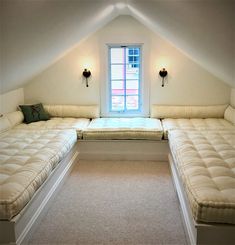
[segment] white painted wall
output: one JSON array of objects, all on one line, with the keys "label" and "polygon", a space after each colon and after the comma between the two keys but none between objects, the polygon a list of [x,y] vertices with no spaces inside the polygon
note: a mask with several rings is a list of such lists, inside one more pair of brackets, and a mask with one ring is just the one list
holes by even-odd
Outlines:
[{"label": "white painted wall", "polygon": [[[217,78],[190,59],[180,51],[169,43],[148,29],[130,16],[121,16],[111,22],[103,28],[82,42],[69,53],[29,82],[24,88],[25,92],[25,100],[27,103],[36,102],[63,104],[105,104],[105,100],[103,91],[104,85],[107,79],[107,66],[106,44],[111,43],[142,43],[144,52],[143,69],[144,83],[149,85],[149,91],[146,90],[145,104],[156,104],[179,104],[183,105],[188,104],[200,105],[229,103],[231,89]],[[88,89],[81,80],[81,74],[86,62],[90,62],[92,74],[92,80]],[[159,68],[166,67],[169,73],[166,86],[162,89],[161,85],[161,80],[158,76]],[[149,106],[146,110],[147,115]]]},{"label": "white painted wall", "polygon": [[235,50],[235,17],[234,13],[235,7],[235,1],[227,0],[168,0],[164,1],[160,0],[151,1],[135,0],[131,0],[130,9],[132,15],[144,24],[148,26],[155,31],[168,40],[193,60],[222,80],[235,87],[234,72],[234,68],[233,64],[234,58],[234,54],[232,50]]},{"label": "white painted wall", "polygon": [[41,72],[48,67],[76,45],[80,41],[106,24],[116,16],[115,9],[112,3],[108,0],[92,0],[86,1],[82,0],[70,1],[65,0],[55,1],[47,1],[43,0],[37,1],[30,1],[26,0],[16,1],[0,1],[0,26],[1,30],[0,41],[0,63],[2,60],[2,89],[4,93],[8,91],[22,86],[25,82]]},{"label": "white painted wall", "polygon": [[235,17],[234,12],[235,1],[231,0],[205,0],[201,1],[193,0],[166,0],[168,1],[158,0],[147,1],[141,0],[83,0],[69,1],[65,0],[55,1],[49,1],[43,0],[37,1],[19,0],[21,1],[0,0],[0,27],[1,31],[0,40],[0,61],[2,68],[1,74],[2,88],[3,93],[23,86],[27,81],[47,68],[83,39],[103,26],[119,14],[126,13],[130,14],[179,48],[192,59],[209,71],[235,88],[234,72],[235,70],[232,66],[234,58],[234,54],[231,50],[235,48],[235,43],[233,33],[235,33],[234,20]]},{"label": "white painted wall", "polygon": [[7,93],[1,94],[0,97],[0,114],[3,114],[11,112],[16,111],[19,104],[24,104],[24,92],[23,88],[19,88],[19,89],[11,91]]},{"label": "white painted wall", "polygon": [[235,106],[235,89],[231,89],[231,98],[230,103],[234,108]]}]

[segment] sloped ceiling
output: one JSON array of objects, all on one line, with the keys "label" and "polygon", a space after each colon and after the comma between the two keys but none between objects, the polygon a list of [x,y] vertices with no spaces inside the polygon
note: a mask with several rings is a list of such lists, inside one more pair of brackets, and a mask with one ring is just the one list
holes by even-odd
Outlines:
[{"label": "sloped ceiling", "polygon": [[16,0],[0,0],[0,23],[1,27],[0,54],[0,65],[1,93],[23,86],[28,80],[45,69],[78,44],[83,39],[105,25],[120,14],[129,14],[169,41],[192,59],[226,83],[235,88],[235,56],[234,21],[235,1],[233,0],[156,0],[128,0],[124,1],[110,0],[42,0],[38,1]]}]

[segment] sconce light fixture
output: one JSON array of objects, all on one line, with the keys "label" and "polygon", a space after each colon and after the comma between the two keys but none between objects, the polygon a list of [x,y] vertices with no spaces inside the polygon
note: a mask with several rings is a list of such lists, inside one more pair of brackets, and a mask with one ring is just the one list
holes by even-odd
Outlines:
[{"label": "sconce light fixture", "polygon": [[88,79],[91,75],[91,74],[90,70],[89,70],[85,68],[83,72],[84,73],[82,73],[86,80],[86,87],[89,87],[88,80]]},{"label": "sconce light fixture", "polygon": [[168,73],[166,69],[164,68],[162,68],[159,72],[160,77],[162,77],[162,87],[164,87],[165,83],[164,85],[164,80]]}]

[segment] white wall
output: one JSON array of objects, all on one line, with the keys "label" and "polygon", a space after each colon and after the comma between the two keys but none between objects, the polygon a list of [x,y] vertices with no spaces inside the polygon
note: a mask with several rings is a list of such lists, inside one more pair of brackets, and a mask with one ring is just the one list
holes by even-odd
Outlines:
[{"label": "white wall", "polygon": [[11,91],[7,93],[3,94],[0,95],[0,114],[3,114],[11,112],[16,111],[19,104],[24,104],[24,92],[23,88],[19,88],[19,89]]},{"label": "white wall", "polygon": [[231,89],[231,98],[230,103],[234,108],[235,106],[235,89]]},{"label": "white wall", "polygon": [[234,7],[235,1],[217,0],[205,0],[201,1],[191,0],[173,0],[169,1],[157,0],[153,1],[133,0],[91,0],[87,1],[83,0],[69,1],[64,0],[56,1],[32,1],[24,0],[16,1],[4,0],[0,2],[0,27],[1,31],[0,40],[0,60],[2,68],[1,74],[2,90],[4,93],[23,86],[27,81],[47,68],[73,47],[80,41],[103,26],[119,14],[128,13],[161,35],[179,48],[195,61],[209,71],[235,88],[234,72],[235,70],[233,66],[234,55],[231,51],[234,47],[235,42],[232,33],[235,33],[234,22]]},{"label": "white wall", "polygon": [[[142,43],[144,52],[143,68],[144,84],[150,84],[149,91],[149,96],[146,90],[145,104],[148,100],[152,104],[191,104],[200,105],[229,103],[231,89],[217,78],[190,59],[169,43],[148,29],[130,16],[121,16],[116,19],[81,43],[69,53],[32,80],[25,86],[25,98],[26,102],[37,102],[61,104],[99,104],[104,97],[102,89],[107,77],[107,67],[106,44],[111,43]],[[81,74],[86,62],[90,63],[92,74],[92,80],[89,88],[86,88],[84,83],[81,82]],[[161,86],[161,81],[158,76],[159,68],[166,67],[169,73],[167,84],[163,89]]]},{"label": "white wall", "polygon": [[83,0],[69,1],[64,0],[56,1],[30,1],[26,0],[16,1],[0,1],[0,27],[1,31],[0,40],[0,61],[2,61],[2,88],[3,92],[7,92],[18,87],[22,87],[25,82],[41,72],[72,48],[80,41],[89,34],[94,32],[107,23],[116,16],[114,7],[109,0],[89,0],[88,2]]},{"label": "white wall", "polygon": [[235,32],[235,17],[234,13],[235,7],[235,1],[225,0],[185,0],[161,1],[163,0],[151,1],[135,0],[131,2],[130,8],[132,15],[168,40],[188,56],[207,70],[222,80],[235,87],[234,72],[234,68],[233,64],[234,58],[234,53],[231,51],[235,49],[235,42],[234,38]]}]

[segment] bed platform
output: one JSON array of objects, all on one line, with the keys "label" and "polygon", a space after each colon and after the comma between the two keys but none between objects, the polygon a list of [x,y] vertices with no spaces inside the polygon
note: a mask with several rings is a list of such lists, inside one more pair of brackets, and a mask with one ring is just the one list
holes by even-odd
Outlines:
[{"label": "bed platform", "polygon": [[193,245],[212,244],[223,244],[225,245],[234,244],[235,238],[235,226],[227,224],[208,223],[196,222],[193,217],[191,209],[189,206],[187,197],[183,187],[182,182],[178,174],[173,158],[170,153],[168,157],[169,159],[170,167],[173,179],[173,181],[177,194],[180,204],[182,217],[184,222],[185,231],[187,232],[187,236],[189,244]]},{"label": "bed platform", "polygon": [[80,139],[82,138],[82,131],[89,125],[90,121],[90,119],[84,118],[69,118],[71,117],[66,118],[56,117],[52,117],[52,118],[46,121],[43,121],[33,122],[29,124],[22,123],[18,125],[15,127],[16,129],[35,130],[44,130],[42,129],[49,130],[64,130],[71,129],[76,130],[77,134],[77,138]]},{"label": "bed platform", "polygon": [[162,120],[162,124],[164,131],[164,139],[168,139],[168,131],[173,130],[181,129],[184,130],[220,130],[235,129],[235,126],[230,122],[222,118],[207,118],[203,119],[197,118],[187,118],[175,119],[167,118]]},{"label": "bed platform", "polygon": [[170,144],[171,154],[169,154],[169,159],[173,180],[178,196],[185,226],[189,239],[189,244],[234,244],[235,238],[235,181],[234,175],[235,157],[235,130],[228,131],[185,131],[177,130],[170,132]]},{"label": "bed platform", "polygon": [[79,159],[88,160],[134,160],[159,161],[163,161],[167,162],[168,158],[169,150],[168,141],[164,140],[159,141],[157,140],[79,140],[78,143],[79,155]]},{"label": "bed platform", "polygon": [[34,231],[37,225],[41,220],[49,207],[51,202],[63,184],[67,177],[71,171],[73,166],[78,160],[78,156],[77,145],[75,145],[68,154],[58,165],[53,171],[50,176],[37,191],[34,196],[28,204],[24,208],[19,214],[9,221],[0,221],[1,238],[0,243],[22,244],[26,242],[30,238],[30,234]]},{"label": "bed platform", "polygon": [[159,119],[147,118],[97,118],[92,120],[88,127],[83,131],[83,139],[88,140],[161,140],[163,135],[163,131],[161,123]]},{"label": "bed platform", "polygon": [[58,131],[54,130],[50,131],[45,130],[29,131],[13,129],[1,134],[0,143],[1,178],[0,179],[1,197],[0,201],[1,205],[1,210],[0,231],[1,229],[0,243],[20,244],[27,241],[28,236],[35,227],[46,210],[50,201],[63,182],[78,157],[78,152],[76,142],[77,138],[76,131],[72,130]]}]

